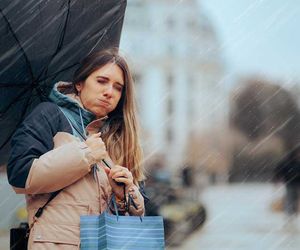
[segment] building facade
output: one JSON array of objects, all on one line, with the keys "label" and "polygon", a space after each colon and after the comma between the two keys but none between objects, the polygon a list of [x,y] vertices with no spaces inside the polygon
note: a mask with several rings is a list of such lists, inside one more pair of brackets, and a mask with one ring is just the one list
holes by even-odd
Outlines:
[{"label": "building facade", "polygon": [[146,155],[146,159],[157,154],[165,156],[168,166],[176,168],[182,165],[185,161],[185,152],[189,136],[192,131],[197,131],[208,128],[217,123],[223,122],[227,114],[228,107],[222,84],[222,80],[224,76],[223,61],[220,55],[219,43],[211,23],[204,13],[197,1],[191,0],[180,1],[164,0],[129,0],[123,27],[121,45],[121,51],[129,60],[134,72],[138,104],[143,135],[143,144]]}]

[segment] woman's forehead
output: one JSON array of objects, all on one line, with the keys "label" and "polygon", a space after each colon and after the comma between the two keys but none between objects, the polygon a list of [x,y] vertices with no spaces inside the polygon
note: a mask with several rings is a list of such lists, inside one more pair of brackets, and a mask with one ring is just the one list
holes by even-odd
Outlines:
[{"label": "woman's forehead", "polygon": [[106,64],[100,68],[95,70],[91,75],[95,76],[96,77],[104,77],[116,82],[123,84],[124,84],[124,77],[123,70],[115,63],[108,63]]}]

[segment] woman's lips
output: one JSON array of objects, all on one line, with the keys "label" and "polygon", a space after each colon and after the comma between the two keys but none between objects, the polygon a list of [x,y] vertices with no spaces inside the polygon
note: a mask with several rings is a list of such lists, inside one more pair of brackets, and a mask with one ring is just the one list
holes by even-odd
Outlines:
[{"label": "woman's lips", "polygon": [[98,102],[100,106],[109,107],[110,105],[111,104],[107,101],[101,100],[97,100],[100,102]]}]

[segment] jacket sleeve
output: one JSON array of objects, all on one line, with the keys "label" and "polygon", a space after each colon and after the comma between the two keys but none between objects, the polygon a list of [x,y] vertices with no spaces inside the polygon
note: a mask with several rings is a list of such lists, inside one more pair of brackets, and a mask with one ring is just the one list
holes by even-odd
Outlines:
[{"label": "jacket sleeve", "polygon": [[130,203],[129,210],[129,214],[131,215],[140,216],[144,216],[145,214],[145,205],[149,200],[145,192],[145,183],[146,182],[142,181],[138,183],[138,187],[137,185],[133,185],[130,189],[133,191],[129,192],[130,193],[135,194],[133,195],[134,199]]},{"label": "jacket sleeve", "polygon": [[51,103],[42,103],[27,117],[21,126],[16,132],[13,137],[11,145],[11,153],[7,168],[8,172],[8,178],[9,182],[14,188],[17,193],[37,194],[53,192],[65,187],[73,183],[88,173],[94,160],[87,156],[90,152],[85,144],[80,142],[74,138],[72,142],[67,143],[54,149],[54,139],[61,126],[61,115],[56,105]]}]

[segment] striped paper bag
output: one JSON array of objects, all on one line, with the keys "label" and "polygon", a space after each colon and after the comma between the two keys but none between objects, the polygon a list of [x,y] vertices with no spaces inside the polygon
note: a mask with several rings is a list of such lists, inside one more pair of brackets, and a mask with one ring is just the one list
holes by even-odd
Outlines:
[{"label": "striped paper bag", "polygon": [[80,227],[81,249],[84,250],[95,250],[102,249],[100,250],[113,249],[118,250],[122,249],[139,250],[155,249],[156,250],[164,249],[164,235],[163,218],[160,216],[147,216],[143,217],[135,216],[126,216],[112,215],[106,212],[98,216],[80,216]]}]

